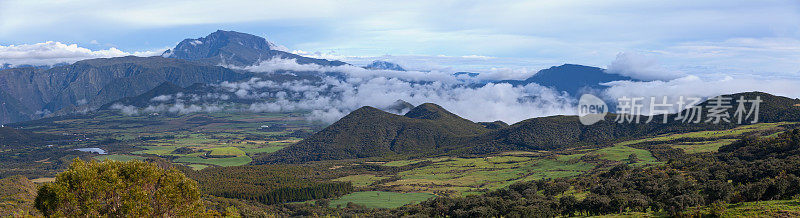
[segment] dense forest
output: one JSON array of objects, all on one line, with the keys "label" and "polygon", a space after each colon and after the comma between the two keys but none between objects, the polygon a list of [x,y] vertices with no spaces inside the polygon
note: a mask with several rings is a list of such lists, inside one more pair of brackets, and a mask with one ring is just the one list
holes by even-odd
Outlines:
[{"label": "dense forest", "polygon": [[242,199],[255,201],[266,204],[270,204],[336,197],[352,192],[354,187],[349,183],[325,181],[333,177],[325,172],[306,167],[286,165],[266,165],[262,166],[247,166],[220,168],[209,168],[199,171],[188,169],[183,171],[191,178],[199,182],[201,192],[221,197]]}]

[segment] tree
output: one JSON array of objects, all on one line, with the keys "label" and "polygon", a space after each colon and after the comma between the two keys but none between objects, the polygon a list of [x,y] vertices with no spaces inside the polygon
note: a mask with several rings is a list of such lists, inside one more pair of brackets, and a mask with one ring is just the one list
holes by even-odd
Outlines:
[{"label": "tree", "polygon": [[57,175],[56,181],[41,187],[35,200],[35,207],[46,216],[93,217],[102,216],[123,217],[121,216],[146,217],[195,216],[206,210],[201,210],[200,193],[197,187],[197,183],[178,171],[173,169],[164,170],[154,164],[139,161],[121,162],[111,160],[102,162],[93,161],[85,162],[76,158],[70,166],[68,170]]},{"label": "tree", "polygon": [[629,162],[629,163],[633,164],[638,162],[639,161],[638,157],[635,153],[631,153],[628,158]]}]

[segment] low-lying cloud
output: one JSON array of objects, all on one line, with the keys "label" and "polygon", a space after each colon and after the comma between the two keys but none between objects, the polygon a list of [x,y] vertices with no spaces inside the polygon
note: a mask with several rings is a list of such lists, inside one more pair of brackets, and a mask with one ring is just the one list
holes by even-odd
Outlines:
[{"label": "low-lying cloud", "polygon": [[47,65],[51,65],[65,63],[72,63],[86,59],[98,58],[119,57],[132,55],[137,56],[150,56],[155,55],[159,52],[135,52],[133,53],[125,52],[113,47],[105,50],[93,50],[86,48],[80,47],[76,44],[66,44],[59,42],[49,41],[43,43],[0,46],[0,65],[9,65],[13,66],[24,65],[32,65],[36,66]]},{"label": "low-lying cloud", "polygon": [[623,52],[618,54],[613,62],[608,65],[606,72],[622,75],[641,80],[668,80],[677,78],[682,76],[682,73],[669,70],[662,67],[655,58],[643,54],[626,52]]}]

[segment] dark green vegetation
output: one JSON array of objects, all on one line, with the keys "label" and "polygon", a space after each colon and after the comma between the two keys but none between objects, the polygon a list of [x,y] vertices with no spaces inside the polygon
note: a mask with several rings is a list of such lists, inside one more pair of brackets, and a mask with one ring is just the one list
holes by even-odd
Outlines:
[{"label": "dark green vegetation", "polygon": [[[606,169],[590,172],[580,176],[521,182],[483,194],[464,197],[439,197],[416,204],[389,210],[365,210],[353,205],[335,211],[339,213],[369,216],[406,216],[411,215],[431,217],[543,217],[605,215],[636,216],[771,216],[796,216],[799,208],[796,197],[800,192],[800,129],[793,129],[771,137],[751,135],[721,147],[719,152],[686,154],[667,159],[665,163],[644,168],[629,164],[615,164]],[[282,206],[296,213],[309,210],[320,213],[331,212],[311,205],[300,206]],[[326,205],[336,201],[317,203],[317,205]]]},{"label": "dark green vegetation", "polygon": [[71,159],[78,156],[85,155],[81,152],[68,150],[58,149],[56,147],[71,143],[80,140],[78,136],[70,136],[40,133],[6,127],[0,127],[0,163],[3,167],[0,170],[0,178],[16,175],[21,175],[34,178],[49,175],[53,175],[65,168]]},{"label": "dark green vegetation", "polygon": [[[256,158],[256,163],[280,163],[376,157],[384,157],[391,155],[407,158],[424,157],[434,155],[462,155],[466,154],[483,155],[507,151],[524,150],[532,151],[589,148],[608,145],[625,140],[660,135],[693,132],[707,130],[727,130],[737,127],[737,124],[684,123],[675,119],[678,114],[669,114],[667,123],[656,122],[646,123],[619,123],[613,121],[616,116],[612,114],[607,120],[588,126],[581,124],[576,116],[557,116],[528,119],[507,127],[490,129],[459,117],[434,104],[423,104],[410,111],[404,116],[399,116],[368,107],[359,109],[305,140],[286,149]],[[773,122],[790,121],[800,121],[800,107],[792,106],[800,103],[800,100],[770,95],[765,93],[754,92],[729,95],[727,96],[736,99],[743,97],[754,100],[757,95],[762,101],[760,108],[759,121]],[[736,110],[732,108],[728,112],[732,117]],[[707,120],[708,113],[703,113],[702,120]],[[645,121],[648,117],[641,117],[641,122]]]},{"label": "dark green vegetation", "polygon": [[65,172],[59,173],[55,182],[46,184],[39,189],[35,201],[35,206],[44,216],[93,217],[108,216],[161,217],[184,216],[198,216],[205,212],[201,208],[200,196],[196,182],[188,178],[177,170],[165,170],[153,164],[139,161],[123,162],[112,161],[96,162],[86,162],[76,159]]},{"label": "dark green vegetation", "polygon": [[266,204],[271,204],[325,198],[337,197],[353,191],[352,183],[328,181],[336,176],[330,172],[319,171],[309,167],[287,166],[277,166],[263,165],[261,166],[248,166],[217,168],[207,168],[199,171],[189,170],[185,171],[189,176],[199,182],[202,192],[216,196],[250,200]]},{"label": "dark green vegetation", "polygon": [[[64,141],[47,148],[59,153],[67,164],[74,157],[128,161],[146,159],[167,168],[173,165],[197,183],[207,209],[224,212],[233,207],[245,216],[281,215],[286,216],[336,215],[383,216],[531,216],[624,214],[655,215],[717,213],[711,206],[722,205],[731,213],[752,214],[735,208],[760,204],[753,202],[771,200],[776,203],[760,203],[769,207],[786,208],[794,191],[794,130],[799,124],[792,113],[784,113],[762,104],[762,119],[776,122],[749,125],[625,124],[602,122],[588,127],[580,125],[574,117],[564,116],[531,119],[509,126],[498,123],[473,123],[432,104],[422,104],[402,116],[370,108],[362,108],[304,140],[300,139],[322,127],[302,120],[301,114],[249,113],[196,113],[184,115],[151,115],[121,116],[115,112],[103,111],[88,115],[64,116],[14,124],[14,131],[43,136],[69,136],[71,140]],[[42,159],[32,169],[49,171],[30,171],[29,178],[52,177],[49,173],[65,170]],[[72,148],[98,147],[108,151],[108,156],[72,151]],[[22,143],[20,149],[6,154],[10,157],[37,146]],[[761,95],[786,104],[795,104],[796,100]]]},{"label": "dark green vegetation", "polygon": [[435,154],[438,149],[453,146],[454,142],[466,140],[468,136],[475,136],[489,131],[480,125],[460,117],[445,110],[437,105],[428,103],[417,106],[403,116],[393,114],[370,107],[364,107],[354,111],[330,126],[295,145],[263,157],[257,163],[275,162],[288,163],[295,163],[307,161],[332,160],[360,158],[414,153],[419,154]]},{"label": "dark green vegetation", "polygon": [[395,208],[410,204],[412,204],[427,200],[436,196],[428,193],[398,193],[392,192],[370,191],[366,191],[364,192],[358,192],[343,196],[330,202],[329,206],[334,207],[345,207],[349,204],[353,204],[362,205],[371,208]]}]

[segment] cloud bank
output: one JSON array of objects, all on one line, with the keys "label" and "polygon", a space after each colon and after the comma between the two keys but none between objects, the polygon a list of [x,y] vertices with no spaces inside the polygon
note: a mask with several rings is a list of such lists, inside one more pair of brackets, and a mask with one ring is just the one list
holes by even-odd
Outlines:
[{"label": "cloud bank", "polygon": [[120,57],[132,55],[137,56],[150,56],[158,54],[158,52],[137,52],[131,53],[125,52],[113,47],[105,50],[93,50],[86,48],[80,47],[76,44],[66,44],[59,42],[50,41],[41,43],[31,44],[12,45],[6,46],[0,45],[0,65],[9,65],[13,66],[24,65],[32,65],[36,66],[45,65],[51,65],[65,63],[73,63],[80,60],[98,58]]},{"label": "cloud bank", "polygon": [[622,52],[617,55],[615,60],[610,64],[608,66],[606,72],[630,77],[635,79],[644,80],[668,80],[677,78],[683,75],[682,73],[668,70],[662,67],[655,58],[641,54],[636,53]]}]

